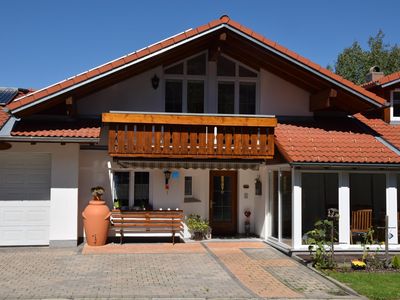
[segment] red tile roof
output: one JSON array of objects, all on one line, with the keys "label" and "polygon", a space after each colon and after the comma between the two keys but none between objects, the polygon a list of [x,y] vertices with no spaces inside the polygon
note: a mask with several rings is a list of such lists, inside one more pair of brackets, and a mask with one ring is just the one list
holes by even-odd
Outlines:
[{"label": "red tile roof", "polygon": [[2,128],[5,123],[6,123],[9,118],[10,117],[8,113],[4,112],[1,108],[0,110],[0,129]]},{"label": "red tile roof", "polygon": [[368,89],[374,87],[383,85],[391,82],[400,79],[400,71],[399,71],[380,78],[378,80],[365,83],[361,85],[363,88]]},{"label": "red tile roof", "polygon": [[14,128],[11,133],[12,136],[29,137],[57,137],[80,138],[99,138],[100,134],[101,126],[100,121],[88,120],[82,120],[71,122],[49,121],[23,121],[18,122]]},{"label": "red tile roof", "polygon": [[375,118],[368,118],[364,116],[361,114],[356,114],[355,117],[362,122],[367,125],[372,129],[376,131],[381,137],[392,145],[399,149],[400,149],[400,125],[389,124],[382,120],[383,119]]},{"label": "red tile roof", "polygon": [[173,45],[193,37],[222,25],[237,30],[261,43],[266,46],[271,48],[302,64],[335,81],[336,83],[341,84],[354,91],[374,101],[379,104],[383,104],[387,103],[384,99],[345,79],[318,65],[290,50],[268,39],[246,27],[230,19],[228,16],[224,15],[220,19],[211,21],[207,24],[189,30],[133,53],[127,55],[83,73],[54,84],[50,86],[37,91],[9,104],[9,108],[14,110],[35,102],[45,97],[61,91],[67,88],[95,77],[142,58]]},{"label": "red tile roof", "polygon": [[400,156],[399,156],[375,138],[377,134],[361,125],[358,120],[347,118],[340,119],[330,119],[303,121],[279,122],[275,131],[276,143],[278,149],[289,162],[331,163],[400,163]]}]

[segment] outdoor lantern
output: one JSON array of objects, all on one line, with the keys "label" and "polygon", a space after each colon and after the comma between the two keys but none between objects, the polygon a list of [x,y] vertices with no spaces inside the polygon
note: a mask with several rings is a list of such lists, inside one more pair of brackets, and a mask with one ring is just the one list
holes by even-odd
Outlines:
[{"label": "outdoor lantern", "polygon": [[151,79],[151,83],[153,88],[156,89],[158,88],[160,80],[159,77],[155,74]]},{"label": "outdoor lantern", "polygon": [[169,188],[169,180],[171,177],[171,171],[167,170],[165,172],[164,170],[165,182],[165,189],[168,190]]}]

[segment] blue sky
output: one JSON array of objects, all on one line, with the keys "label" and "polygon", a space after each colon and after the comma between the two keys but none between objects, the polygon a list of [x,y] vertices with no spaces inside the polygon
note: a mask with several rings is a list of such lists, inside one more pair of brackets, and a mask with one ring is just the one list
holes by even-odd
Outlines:
[{"label": "blue sky", "polygon": [[369,36],[377,33],[380,28],[386,34],[385,41],[391,44],[400,44],[399,16],[400,0],[339,0],[333,1],[323,0],[229,1],[151,0],[147,1],[109,0],[34,0],[1,0],[0,35],[0,86],[7,86],[40,88],[72,76],[190,28],[196,27],[226,14],[240,23],[322,65],[332,64],[340,51],[357,40],[365,47]]}]

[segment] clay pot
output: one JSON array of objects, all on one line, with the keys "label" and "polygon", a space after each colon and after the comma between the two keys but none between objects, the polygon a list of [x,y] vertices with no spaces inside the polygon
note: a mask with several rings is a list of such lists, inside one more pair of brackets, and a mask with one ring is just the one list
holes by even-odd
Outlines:
[{"label": "clay pot", "polygon": [[105,201],[99,200],[91,200],[88,205],[82,213],[84,225],[85,232],[88,245],[93,246],[100,246],[105,245],[107,239],[111,213]]}]

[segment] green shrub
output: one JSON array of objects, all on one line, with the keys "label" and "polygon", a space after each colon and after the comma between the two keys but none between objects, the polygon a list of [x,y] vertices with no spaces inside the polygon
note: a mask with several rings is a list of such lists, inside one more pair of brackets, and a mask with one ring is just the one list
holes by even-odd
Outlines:
[{"label": "green shrub", "polygon": [[[335,234],[336,229],[333,221],[327,220],[318,220],[314,225],[314,229],[306,233],[307,239],[307,243],[309,246],[308,248],[313,259],[313,266],[320,269],[332,269],[337,265],[333,258],[333,243],[336,241]],[[334,234],[332,237],[332,230]]]},{"label": "green shrub", "polygon": [[398,255],[394,256],[393,257],[391,263],[392,267],[395,269],[400,269],[400,256],[396,256]]}]

